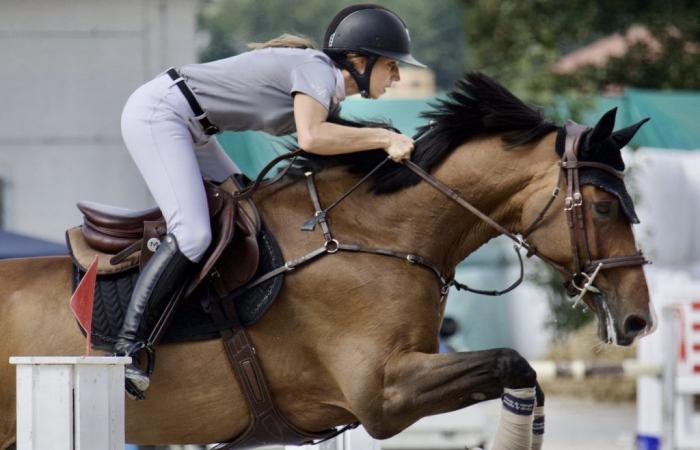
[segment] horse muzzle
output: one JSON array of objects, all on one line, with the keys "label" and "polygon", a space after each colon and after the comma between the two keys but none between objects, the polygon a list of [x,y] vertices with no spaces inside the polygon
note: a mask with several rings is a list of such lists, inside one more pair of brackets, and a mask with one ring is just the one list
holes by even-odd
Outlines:
[{"label": "horse muzzle", "polygon": [[636,338],[648,334],[653,328],[653,320],[650,312],[634,312],[623,315],[617,312],[617,308],[611,307],[606,294],[602,293],[592,293],[591,297],[598,321],[598,335],[602,342],[623,346],[628,346],[632,344]]}]

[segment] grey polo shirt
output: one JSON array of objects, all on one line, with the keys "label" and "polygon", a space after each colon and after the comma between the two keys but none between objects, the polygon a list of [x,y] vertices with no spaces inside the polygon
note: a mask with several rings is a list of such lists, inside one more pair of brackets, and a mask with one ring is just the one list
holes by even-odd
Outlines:
[{"label": "grey polo shirt", "polygon": [[339,103],[345,96],[344,80],[341,72],[327,55],[320,51],[311,49],[277,48],[268,48],[251,51],[212,62],[182,66],[179,70],[202,106],[208,113],[211,121],[223,130],[241,131],[246,130],[261,130],[274,135],[286,135],[296,130],[293,112],[293,94],[299,92],[311,96],[332,113],[338,113]]}]

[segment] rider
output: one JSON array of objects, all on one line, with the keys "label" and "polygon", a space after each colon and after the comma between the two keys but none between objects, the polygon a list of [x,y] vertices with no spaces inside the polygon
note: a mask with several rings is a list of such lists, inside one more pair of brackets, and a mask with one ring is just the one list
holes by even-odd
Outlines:
[{"label": "rider", "polygon": [[[408,158],[413,150],[413,139],[386,129],[347,127],[328,122],[329,115],[339,112],[339,104],[346,96],[358,93],[367,98],[379,98],[392,83],[399,80],[398,62],[425,67],[410,54],[410,37],[405,24],[395,13],[379,5],[362,4],[346,7],[335,16],[325,32],[323,51],[315,50],[309,40],[286,34],[264,44],[252,44],[252,51],[208,63],[187,65],[166,71],[134,92],[126,103],[121,124],[124,141],[167,223],[167,234],[143,270],[135,286],[115,348],[116,354],[133,355],[143,348],[147,330],[142,329],[142,320],[180,285],[200,260],[211,242],[210,222],[202,175],[220,182],[240,170],[225,154],[214,135],[223,130],[262,130],[274,135],[284,135],[296,131],[299,147],[308,152],[328,155],[382,148],[396,161]],[[148,389],[149,377],[135,364],[127,367],[127,378],[141,391]]]}]

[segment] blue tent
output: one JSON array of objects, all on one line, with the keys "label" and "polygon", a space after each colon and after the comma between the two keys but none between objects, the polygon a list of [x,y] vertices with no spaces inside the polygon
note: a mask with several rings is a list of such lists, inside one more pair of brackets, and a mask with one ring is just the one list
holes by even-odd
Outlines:
[{"label": "blue tent", "polygon": [[11,232],[0,230],[0,259],[20,257],[66,255],[68,254],[66,245],[56,243],[34,238]]}]

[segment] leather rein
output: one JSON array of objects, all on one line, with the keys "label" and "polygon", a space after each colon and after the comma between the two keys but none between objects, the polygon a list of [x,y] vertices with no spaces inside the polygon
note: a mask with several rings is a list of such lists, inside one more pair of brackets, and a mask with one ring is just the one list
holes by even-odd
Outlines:
[{"label": "leather rein", "polygon": [[[578,304],[587,292],[600,292],[594,285],[595,278],[603,270],[621,267],[643,265],[648,263],[641,251],[634,255],[612,257],[592,260],[583,213],[583,199],[580,189],[579,168],[593,168],[603,170],[619,178],[623,178],[623,173],[601,163],[578,161],[578,155],[582,135],[590,128],[568,121],[564,129],[566,133],[563,155],[559,164],[561,168],[558,179],[548,202],[522,235],[517,236],[482,212],[450,188],[410,160],[401,161],[405,166],[437,190],[473,214],[500,233],[513,240],[520,267],[520,274],[517,280],[504,289],[495,291],[475,289],[456,281],[453,275],[445,275],[436,264],[417,254],[386,249],[366,247],[360,244],[342,242],[333,237],[327,218],[328,212],[354,191],[390,159],[386,158],[326,208],[322,209],[312,172],[305,172],[308,188],[315,210],[315,215],[300,227],[305,231],[312,231],[320,224],[324,237],[324,245],[300,258],[288,261],[282,266],[252,280],[227,296],[224,300],[232,300],[248,289],[283,273],[291,271],[299,266],[324,255],[344,251],[359,252],[399,258],[424,267],[435,274],[440,284],[441,303],[445,299],[450,287],[490,296],[502,295],[516,288],[524,279],[523,261],[520,250],[525,247],[527,257],[536,256],[564,276],[564,285],[569,295],[575,296],[574,305]],[[541,253],[527,239],[538,227],[559,194],[562,177],[566,180],[566,193],[564,209],[570,234],[570,240],[574,269],[570,270]],[[276,158],[263,169],[253,185],[233,197],[244,198],[252,195],[267,172],[280,160],[296,158],[302,151],[298,150]],[[291,164],[272,180],[263,182],[261,187],[268,186],[285,175]]]}]

